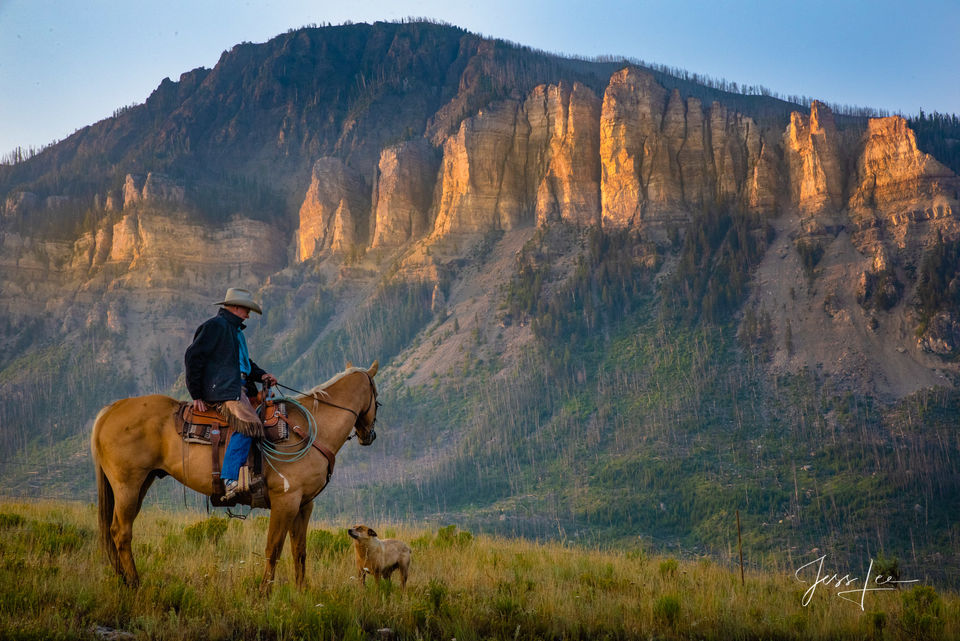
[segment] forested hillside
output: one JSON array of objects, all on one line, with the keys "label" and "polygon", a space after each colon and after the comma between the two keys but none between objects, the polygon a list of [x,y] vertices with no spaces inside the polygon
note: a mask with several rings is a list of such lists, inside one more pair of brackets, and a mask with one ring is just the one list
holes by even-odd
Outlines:
[{"label": "forested hillside", "polygon": [[960,172],[960,118],[955,114],[942,114],[935,112],[931,114],[925,114],[922,110],[918,116],[909,119],[910,126],[916,133],[919,147],[932,155],[956,172]]},{"label": "forested hillside", "polygon": [[[739,247],[751,223],[719,214],[710,235],[687,234],[680,244],[639,267],[635,258],[652,250],[643,239],[564,229],[540,231],[517,257],[517,270],[505,289],[500,318],[530,324],[535,338],[512,367],[505,367],[482,333],[461,342],[468,355],[461,369],[421,386],[388,385],[382,413],[388,425],[402,425],[398,448],[367,464],[355,453],[363,475],[382,480],[367,487],[359,503],[376,507],[386,518],[435,517],[512,534],[582,541],[641,539],[655,545],[728,558],[736,551],[735,511],[739,510],[752,559],[801,558],[818,548],[863,564],[877,552],[899,557],[903,567],[932,580],[952,581],[958,532],[952,508],[960,497],[956,443],[957,391],[946,389],[925,391],[891,404],[853,393],[815,371],[770,377],[767,366],[773,349],[769,316],[761,312],[735,323],[733,313],[745,303],[745,290],[729,284],[745,281],[768,240],[761,228]],[[552,280],[548,247],[571,242],[582,246],[571,279]],[[654,283],[660,264],[677,260],[683,265],[657,289]],[[333,501],[338,509],[350,514],[355,498],[350,490]],[[397,458],[416,461],[409,474],[396,473]],[[704,271],[717,276],[696,282]]]}]

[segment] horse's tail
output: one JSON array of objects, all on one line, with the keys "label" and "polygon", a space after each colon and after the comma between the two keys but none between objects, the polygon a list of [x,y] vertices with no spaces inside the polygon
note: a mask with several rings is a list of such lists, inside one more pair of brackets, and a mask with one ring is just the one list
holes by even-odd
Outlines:
[{"label": "horse's tail", "polygon": [[115,498],[113,489],[102,467],[98,444],[98,437],[104,417],[111,406],[107,406],[100,411],[95,419],[91,439],[91,449],[95,467],[98,497],[98,517],[100,542],[101,546],[106,553],[113,567],[120,571],[120,562],[117,547],[110,530],[114,515]]}]

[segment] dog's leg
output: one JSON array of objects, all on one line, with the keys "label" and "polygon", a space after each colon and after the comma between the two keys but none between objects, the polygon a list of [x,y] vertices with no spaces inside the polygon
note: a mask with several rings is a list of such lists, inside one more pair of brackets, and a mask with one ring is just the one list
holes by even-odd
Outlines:
[{"label": "dog's leg", "polygon": [[366,568],[367,564],[366,557],[361,552],[359,547],[356,552],[356,562],[357,578],[360,580],[361,584],[365,586],[365,580],[367,572]]}]

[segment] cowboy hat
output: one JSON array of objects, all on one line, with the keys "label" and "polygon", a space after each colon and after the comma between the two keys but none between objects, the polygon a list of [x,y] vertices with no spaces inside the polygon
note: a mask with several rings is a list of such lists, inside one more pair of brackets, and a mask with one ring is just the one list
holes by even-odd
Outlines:
[{"label": "cowboy hat", "polygon": [[250,291],[239,288],[229,288],[226,293],[224,300],[213,304],[220,305],[230,305],[243,307],[262,315],[262,311],[259,305],[253,301]]}]

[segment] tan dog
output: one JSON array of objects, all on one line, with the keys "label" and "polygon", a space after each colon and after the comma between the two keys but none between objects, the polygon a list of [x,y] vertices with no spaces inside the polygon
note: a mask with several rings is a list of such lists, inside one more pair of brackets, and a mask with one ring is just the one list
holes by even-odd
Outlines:
[{"label": "tan dog", "polygon": [[376,531],[364,525],[358,525],[353,528],[348,529],[348,533],[354,540],[358,575],[365,584],[365,574],[371,574],[378,580],[382,578],[389,581],[390,577],[394,570],[399,570],[401,578],[401,586],[405,588],[411,556],[411,549],[406,543],[395,539],[378,539]]}]

